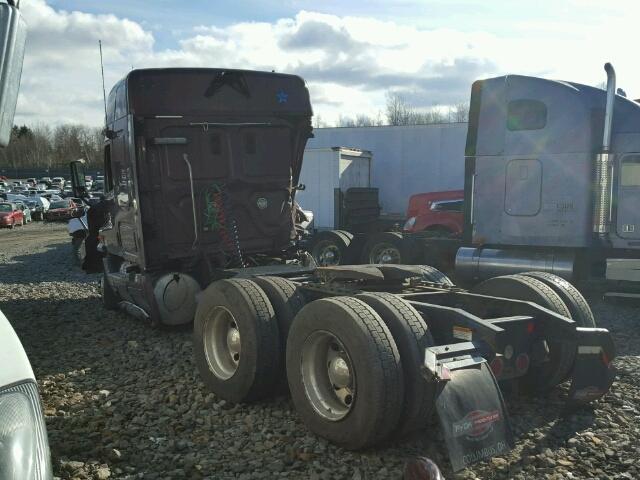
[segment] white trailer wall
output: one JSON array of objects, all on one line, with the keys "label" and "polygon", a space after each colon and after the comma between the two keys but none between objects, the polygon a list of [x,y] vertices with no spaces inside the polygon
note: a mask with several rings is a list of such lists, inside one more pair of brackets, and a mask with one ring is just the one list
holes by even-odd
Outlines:
[{"label": "white trailer wall", "polygon": [[339,226],[335,218],[334,190],[339,187],[343,192],[352,187],[370,187],[371,155],[368,151],[358,151],[341,148],[305,148],[303,163],[300,182],[306,185],[306,190],[297,192],[296,201],[305,209],[312,210],[314,214],[314,226],[318,229],[333,229]]},{"label": "white trailer wall", "polygon": [[[308,140],[307,148],[350,147],[371,151],[373,156],[371,167],[371,186],[379,188],[383,213],[403,215],[406,211],[409,197],[413,194],[432,191],[462,189],[464,184],[464,151],[467,127],[466,123],[402,126],[318,128],[314,130],[315,138]],[[308,183],[302,178],[301,183]]]}]

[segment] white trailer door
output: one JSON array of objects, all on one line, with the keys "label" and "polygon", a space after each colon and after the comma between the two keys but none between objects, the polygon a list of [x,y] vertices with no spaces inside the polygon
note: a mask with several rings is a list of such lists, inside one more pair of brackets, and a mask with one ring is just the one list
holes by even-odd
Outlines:
[{"label": "white trailer door", "polygon": [[370,187],[370,157],[347,155],[342,153],[339,160],[340,177],[339,186],[344,193],[348,188],[357,187]]}]

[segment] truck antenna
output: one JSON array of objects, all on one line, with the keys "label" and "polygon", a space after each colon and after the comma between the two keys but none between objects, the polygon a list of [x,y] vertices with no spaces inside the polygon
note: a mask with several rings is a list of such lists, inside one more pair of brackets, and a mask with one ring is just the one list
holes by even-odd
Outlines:
[{"label": "truck antenna", "polygon": [[103,96],[104,107],[105,119],[105,129],[107,126],[107,106],[106,97],[105,84],[104,73],[103,60],[102,47],[101,40],[99,40],[100,63],[101,67],[102,84]]}]

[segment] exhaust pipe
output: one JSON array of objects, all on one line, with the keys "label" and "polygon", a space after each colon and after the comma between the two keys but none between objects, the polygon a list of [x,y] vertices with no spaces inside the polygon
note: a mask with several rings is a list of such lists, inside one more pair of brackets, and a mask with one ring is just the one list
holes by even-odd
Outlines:
[{"label": "exhaust pipe", "polygon": [[608,153],[610,149],[611,135],[613,116],[613,112],[616,89],[616,75],[613,66],[607,62],[604,67],[607,74],[606,101],[604,125],[602,149],[602,153]]},{"label": "exhaust pipe", "polygon": [[608,234],[610,230],[611,218],[613,178],[613,156],[610,152],[614,104],[615,100],[616,84],[615,70],[610,63],[606,63],[604,67],[607,74],[607,87],[603,137],[601,152],[596,155],[595,161],[594,188],[595,196],[593,218],[593,232],[602,240],[607,240]]}]

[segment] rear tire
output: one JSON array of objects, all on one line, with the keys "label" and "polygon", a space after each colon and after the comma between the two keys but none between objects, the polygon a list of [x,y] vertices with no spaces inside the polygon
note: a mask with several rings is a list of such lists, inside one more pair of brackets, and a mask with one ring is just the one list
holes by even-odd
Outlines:
[{"label": "rear tire", "polygon": [[226,279],[213,282],[203,293],[196,311],[193,336],[195,362],[203,381],[207,388],[221,398],[236,403],[253,401],[267,396],[272,392],[282,371],[279,333],[274,311],[266,294],[250,279]]},{"label": "rear tire", "polygon": [[404,388],[405,392],[401,418],[396,430],[396,434],[403,435],[422,428],[426,426],[433,412],[437,386],[435,382],[427,382],[420,371],[424,361],[425,349],[435,345],[433,338],[422,316],[409,304],[396,295],[381,292],[379,293],[364,293],[354,297],[364,302],[375,310],[389,329],[397,346],[400,356],[404,380]]},{"label": "rear tire", "polygon": [[260,276],[251,278],[266,294],[274,310],[278,325],[282,345],[286,345],[287,336],[295,317],[304,306],[306,302],[304,297],[297,288],[298,284],[281,277],[269,276]]},{"label": "rear tire", "polygon": [[102,301],[104,307],[109,310],[118,310],[118,305],[120,300],[118,294],[114,290],[108,280],[107,273],[105,270],[100,284]]},{"label": "rear tire", "polygon": [[313,236],[309,247],[309,251],[318,266],[332,266],[350,264],[350,247],[353,235],[348,232],[340,230],[333,230],[331,231],[322,231]]},{"label": "rear tire", "polygon": [[[255,277],[251,279],[262,289],[267,296],[273,308],[278,325],[280,342],[281,347],[286,346],[288,334],[295,317],[304,306],[306,302],[304,297],[297,288],[297,284],[291,281],[281,277],[267,276]],[[286,363],[286,348],[281,348],[281,363],[282,367],[279,375],[282,391],[287,391],[285,361]]]},{"label": "rear tire", "polygon": [[414,258],[411,250],[405,242],[402,234],[394,232],[380,232],[372,235],[366,242],[363,249],[361,259],[361,263],[366,264],[411,264]]},{"label": "rear tire", "polygon": [[293,402],[301,418],[312,432],[347,449],[361,449],[375,444],[386,438],[397,426],[403,403],[404,385],[399,353],[390,331],[376,312],[361,300],[351,297],[334,297],[320,299],[307,304],[296,317],[289,333],[286,352],[287,376]]},{"label": "rear tire", "polygon": [[[473,293],[533,302],[566,317],[571,319],[569,310],[560,297],[548,286],[539,280],[522,275],[507,275],[489,279],[475,286],[471,291]],[[575,343],[565,343],[556,339],[544,337],[549,351],[547,360],[538,365],[532,364],[527,374],[520,379],[523,386],[528,392],[539,392],[548,390],[561,383],[568,375],[572,368],[576,348]]]},{"label": "rear tire", "polygon": [[82,268],[86,255],[85,240],[85,236],[78,234],[74,234],[72,238],[72,250],[74,263],[77,267]]},{"label": "rear tire", "polygon": [[593,313],[588,303],[578,289],[569,282],[561,277],[547,272],[536,272],[525,272],[522,275],[534,278],[541,281],[554,290],[563,301],[570,311],[571,317],[580,327],[595,328],[596,324]]}]

